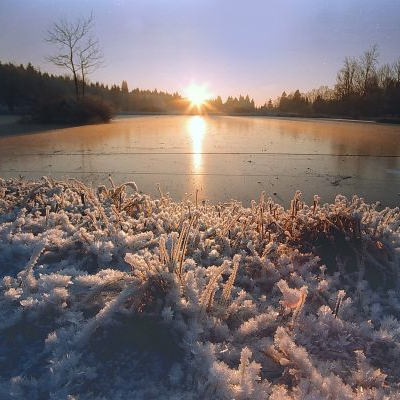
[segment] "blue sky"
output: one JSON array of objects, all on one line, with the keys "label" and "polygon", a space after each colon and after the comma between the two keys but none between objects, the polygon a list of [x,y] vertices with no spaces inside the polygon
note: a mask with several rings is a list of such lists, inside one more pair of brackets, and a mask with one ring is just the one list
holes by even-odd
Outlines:
[{"label": "blue sky", "polygon": [[396,0],[241,0],[144,0],[140,1],[82,0],[57,1],[43,0],[0,0],[0,61],[22,63],[31,62],[45,71],[63,73],[43,60],[54,50],[44,41],[45,33],[51,22],[62,16],[71,20],[88,15],[93,10],[95,18],[95,33],[102,46],[106,62],[90,79],[112,84],[127,80],[130,88],[137,87],[182,92],[193,80],[200,84],[207,83],[210,91],[224,98],[229,95],[248,94],[260,104],[279,95],[283,90],[290,91],[297,89],[304,91],[323,85],[332,85],[345,56],[359,56],[375,42],[378,46],[381,63],[392,62],[400,56],[400,1]]}]

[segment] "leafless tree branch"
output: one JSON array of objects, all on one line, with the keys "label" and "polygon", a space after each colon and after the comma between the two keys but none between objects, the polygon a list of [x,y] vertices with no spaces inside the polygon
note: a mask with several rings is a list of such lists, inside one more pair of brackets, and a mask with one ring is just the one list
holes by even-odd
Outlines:
[{"label": "leafless tree branch", "polygon": [[55,55],[46,57],[47,61],[52,63],[58,67],[69,70],[72,74],[74,80],[76,96],[79,97],[78,80],[78,73],[81,73],[82,83],[82,95],[85,95],[85,86],[87,76],[101,66],[103,62],[103,57],[98,40],[95,40],[91,34],[94,23],[93,11],[88,18],[80,18],[74,22],[70,22],[64,18],[60,18],[57,22],[54,22],[48,30],[45,41],[57,47],[57,52]]}]

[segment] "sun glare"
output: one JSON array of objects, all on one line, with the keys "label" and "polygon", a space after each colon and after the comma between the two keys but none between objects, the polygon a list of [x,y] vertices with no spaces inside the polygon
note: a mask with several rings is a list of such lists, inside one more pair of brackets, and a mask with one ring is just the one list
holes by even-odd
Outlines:
[{"label": "sun glare", "polygon": [[186,88],[185,92],[186,96],[191,103],[192,106],[201,107],[211,96],[211,95],[208,91],[206,86],[204,85],[199,85],[195,83],[193,83],[188,87]]}]

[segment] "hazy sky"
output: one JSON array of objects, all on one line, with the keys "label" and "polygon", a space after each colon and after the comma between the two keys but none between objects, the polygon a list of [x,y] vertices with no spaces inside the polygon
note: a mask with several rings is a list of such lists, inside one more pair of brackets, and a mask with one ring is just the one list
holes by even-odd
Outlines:
[{"label": "hazy sky", "polygon": [[135,87],[182,92],[193,80],[200,84],[207,83],[211,92],[224,98],[228,95],[248,94],[260,104],[281,94],[282,90],[291,91],[299,88],[302,92],[321,85],[332,85],[345,56],[358,56],[375,42],[379,46],[380,62],[392,62],[400,56],[400,0],[157,0],[63,0],[0,0],[0,61],[5,62],[25,63],[29,62],[45,71],[63,73],[43,60],[54,50],[44,42],[45,32],[51,22],[62,16],[72,20],[80,16],[88,16],[93,9],[95,20],[95,33],[102,46],[106,62],[90,79],[112,84],[127,80],[131,90]]}]

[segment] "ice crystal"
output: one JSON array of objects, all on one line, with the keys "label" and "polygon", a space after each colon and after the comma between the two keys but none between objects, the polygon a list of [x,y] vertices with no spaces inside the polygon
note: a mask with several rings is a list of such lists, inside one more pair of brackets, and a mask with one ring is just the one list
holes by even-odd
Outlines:
[{"label": "ice crystal", "polygon": [[297,191],[288,210],[263,195],[248,208],[234,201],[215,206],[208,203],[175,202],[160,190],[160,199],[153,199],[139,192],[135,182],[92,189],[75,180],[60,181],[45,177],[41,181],[0,180],[0,399],[127,399],[200,399],[396,399],[400,390],[400,216],[399,209],[380,209],[355,197],[351,201],[339,195],[333,204],[323,204],[317,195],[311,207],[301,202],[301,193]]}]

